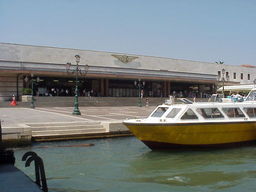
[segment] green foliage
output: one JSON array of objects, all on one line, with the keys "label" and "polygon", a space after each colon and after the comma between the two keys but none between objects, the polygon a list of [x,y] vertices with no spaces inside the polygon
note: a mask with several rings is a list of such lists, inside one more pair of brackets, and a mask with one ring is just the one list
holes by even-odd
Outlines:
[{"label": "green foliage", "polygon": [[217,64],[224,64],[224,62],[222,61],[218,61],[220,62],[214,62]]},{"label": "green foliage", "polygon": [[22,92],[24,96],[25,95],[31,95],[32,93],[32,89],[30,88],[23,88]]}]

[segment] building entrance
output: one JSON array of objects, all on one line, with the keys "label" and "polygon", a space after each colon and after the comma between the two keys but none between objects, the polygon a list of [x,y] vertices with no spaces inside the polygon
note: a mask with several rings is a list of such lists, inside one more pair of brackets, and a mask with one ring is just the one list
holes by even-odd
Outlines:
[{"label": "building entrance", "polygon": [[[114,79],[92,78],[79,78],[79,96],[85,96],[102,97],[106,96],[111,97],[138,97],[140,90],[143,97],[167,97],[170,95],[177,97],[208,97],[213,91],[213,84],[201,84],[182,82],[174,82],[146,80],[128,80]],[[67,77],[57,77],[35,76],[33,79],[34,87],[33,94],[39,96],[75,96],[75,78]],[[24,88],[31,88],[31,77],[27,76],[29,78],[29,82],[24,80],[23,85]]]}]

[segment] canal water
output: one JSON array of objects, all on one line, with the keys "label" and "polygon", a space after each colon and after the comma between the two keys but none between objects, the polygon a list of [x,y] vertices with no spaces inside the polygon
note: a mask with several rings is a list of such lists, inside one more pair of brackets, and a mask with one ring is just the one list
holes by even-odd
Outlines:
[{"label": "canal water", "polygon": [[[22,170],[33,179],[34,177],[34,170],[33,166],[25,168],[24,164],[21,160],[23,154],[30,150],[34,151],[43,158],[46,172],[49,191],[54,192],[140,192],[200,192],[212,191],[231,192],[244,192],[256,190],[256,147],[249,147],[223,150],[194,152],[162,152],[152,151],[134,137],[121,138],[77,141],[43,143],[35,144],[30,148],[15,149],[16,162],[16,166]],[[86,147],[61,147],[83,144],[87,143],[95,144],[94,146]]]}]

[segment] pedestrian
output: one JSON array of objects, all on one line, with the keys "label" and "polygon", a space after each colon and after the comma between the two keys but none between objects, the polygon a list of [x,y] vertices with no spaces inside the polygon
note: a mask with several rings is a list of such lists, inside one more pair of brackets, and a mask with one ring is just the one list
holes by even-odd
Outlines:
[{"label": "pedestrian", "polygon": [[141,100],[143,98],[144,92],[145,91],[141,90],[141,95],[140,93]]}]

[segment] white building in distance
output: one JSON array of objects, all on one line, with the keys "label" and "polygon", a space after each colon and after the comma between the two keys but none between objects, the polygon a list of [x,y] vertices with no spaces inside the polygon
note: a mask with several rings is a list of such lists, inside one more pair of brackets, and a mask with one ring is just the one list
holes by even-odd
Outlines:
[{"label": "white building in distance", "polygon": [[[256,67],[251,65],[241,66],[237,66],[222,64],[217,64],[214,62],[205,62],[149,56],[86,50],[39,46],[24,45],[5,43],[0,43],[0,100],[9,100],[14,95],[19,99],[21,95],[31,91],[32,79],[34,83],[33,90],[34,95],[43,96],[74,96],[75,74],[67,72],[67,63],[71,62],[70,71],[75,70],[76,63],[74,55],[80,55],[79,69],[79,91],[80,95],[88,96],[109,97],[137,97],[140,90],[144,97],[167,97],[171,94],[182,97],[204,97],[216,91],[218,85],[248,84],[252,84],[256,76]],[[83,68],[88,64],[88,69]]]}]

